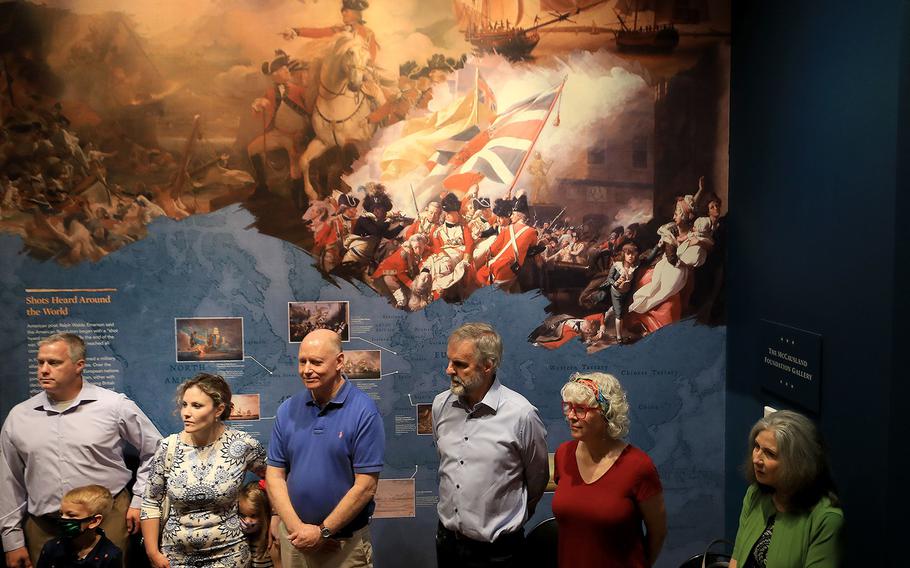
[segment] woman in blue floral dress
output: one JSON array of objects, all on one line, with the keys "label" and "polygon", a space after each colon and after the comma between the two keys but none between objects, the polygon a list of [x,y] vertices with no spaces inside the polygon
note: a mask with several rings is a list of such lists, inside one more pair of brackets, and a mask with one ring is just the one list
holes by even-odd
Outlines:
[{"label": "woman in blue floral dress", "polygon": [[141,527],[147,554],[153,568],[205,567],[210,568],[246,568],[250,562],[250,551],[241,529],[236,497],[247,472],[251,471],[262,477],[265,469],[265,452],[260,444],[248,434],[227,428],[224,424],[231,412],[231,391],[225,380],[220,376],[201,373],[179,386],[177,399],[184,430],[163,439],[151,464],[151,471],[141,510]]}]

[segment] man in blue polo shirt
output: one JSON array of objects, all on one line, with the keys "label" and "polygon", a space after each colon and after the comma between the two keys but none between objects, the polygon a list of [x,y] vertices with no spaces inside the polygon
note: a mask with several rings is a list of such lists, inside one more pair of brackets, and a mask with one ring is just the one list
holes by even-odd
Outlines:
[{"label": "man in blue polo shirt", "polygon": [[279,527],[282,563],[285,568],[330,567],[372,567],[372,551],[368,522],[374,507],[373,499],[383,464],[385,440],[381,417],[374,402],[347,379],[342,372],[344,357],[339,336],[330,330],[321,329],[308,334],[300,344],[298,361],[299,373],[307,390],[295,395],[279,406],[268,452],[267,482],[272,503],[281,520]]}]

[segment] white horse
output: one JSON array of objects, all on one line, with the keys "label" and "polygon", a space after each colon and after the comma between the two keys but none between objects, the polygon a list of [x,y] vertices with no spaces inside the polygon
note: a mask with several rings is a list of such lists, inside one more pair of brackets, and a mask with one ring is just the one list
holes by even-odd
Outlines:
[{"label": "white horse", "polygon": [[368,73],[369,49],[361,37],[350,33],[342,33],[335,43],[332,52],[323,60],[319,75],[318,93],[312,117],[312,124],[316,137],[308,144],[299,161],[307,195],[310,200],[319,199],[309,179],[310,163],[331,148],[354,143],[363,154],[365,144],[375,132],[377,126],[369,122],[368,117],[372,110],[370,100],[362,91]]}]

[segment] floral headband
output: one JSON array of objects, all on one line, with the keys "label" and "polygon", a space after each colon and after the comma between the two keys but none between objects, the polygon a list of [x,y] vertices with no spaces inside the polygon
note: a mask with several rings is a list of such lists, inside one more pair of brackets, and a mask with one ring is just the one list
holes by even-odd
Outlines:
[{"label": "floral headband", "polygon": [[572,376],[571,381],[585,386],[591,391],[594,396],[595,402],[600,409],[602,415],[606,418],[610,411],[610,402],[603,394],[593,380],[577,376]]}]

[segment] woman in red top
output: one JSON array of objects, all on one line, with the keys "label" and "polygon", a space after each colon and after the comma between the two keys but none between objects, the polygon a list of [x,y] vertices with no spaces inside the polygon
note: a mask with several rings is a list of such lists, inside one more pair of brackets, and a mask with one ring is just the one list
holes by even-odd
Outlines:
[{"label": "woman in red top", "polygon": [[552,506],[559,528],[559,566],[565,568],[608,567],[635,568],[652,566],[656,560],[666,534],[666,516],[660,480],[653,462],[643,451],[627,443],[622,439],[628,432],[629,422],[626,395],[616,378],[605,373],[575,374],[562,389],[563,408],[573,440],[563,443],[557,450],[555,457],[555,479],[557,486]]}]

